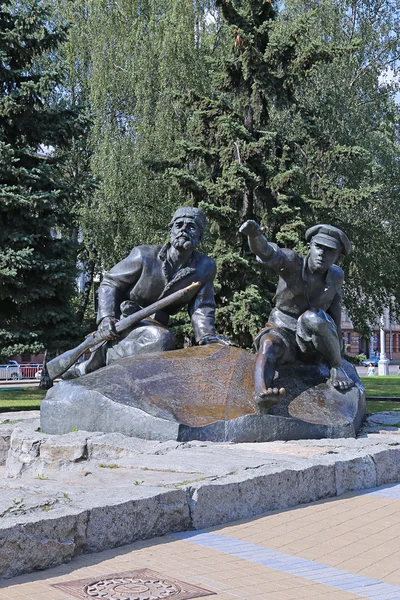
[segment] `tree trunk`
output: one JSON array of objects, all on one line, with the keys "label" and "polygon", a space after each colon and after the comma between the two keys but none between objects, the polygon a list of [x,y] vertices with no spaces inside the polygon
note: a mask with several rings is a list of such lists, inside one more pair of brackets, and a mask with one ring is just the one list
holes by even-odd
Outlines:
[{"label": "tree trunk", "polygon": [[77,312],[76,319],[79,324],[83,323],[85,312],[87,308],[93,283],[95,267],[95,262],[96,261],[92,260],[87,261],[86,278],[82,295],[79,309]]},{"label": "tree trunk", "polygon": [[[245,189],[243,200],[242,219],[243,222],[247,220],[252,219],[254,215],[254,193],[252,189]],[[254,111],[252,105],[252,93],[251,84],[248,87],[248,102],[247,111],[245,119],[245,127],[253,137],[254,129]]]}]

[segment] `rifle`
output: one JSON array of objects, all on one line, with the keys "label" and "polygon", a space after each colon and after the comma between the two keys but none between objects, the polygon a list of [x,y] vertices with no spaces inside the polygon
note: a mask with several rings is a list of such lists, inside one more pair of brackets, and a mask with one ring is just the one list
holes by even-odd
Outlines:
[{"label": "rifle", "polygon": [[[88,335],[82,343],[76,347],[58,356],[47,363],[47,372],[52,381],[64,373],[88,350],[107,341],[106,337],[101,335],[99,331],[95,331]],[[201,286],[201,282],[195,282],[184,288],[165,297],[125,318],[122,319],[116,323],[115,327],[118,334],[130,328],[137,323],[178,300],[188,293],[188,292]]]}]

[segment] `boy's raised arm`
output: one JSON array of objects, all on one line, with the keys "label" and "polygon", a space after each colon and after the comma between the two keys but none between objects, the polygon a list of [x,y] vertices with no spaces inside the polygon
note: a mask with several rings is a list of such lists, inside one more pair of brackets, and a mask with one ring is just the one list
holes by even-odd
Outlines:
[{"label": "boy's raised arm", "polygon": [[249,245],[252,252],[263,261],[267,261],[272,255],[274,251],[273,247],[269,243],[267,239],[263,234],[263,230],[257,222],[253,220],[248,220],[240,227],[239,232],[243,234],[248,236]]}]

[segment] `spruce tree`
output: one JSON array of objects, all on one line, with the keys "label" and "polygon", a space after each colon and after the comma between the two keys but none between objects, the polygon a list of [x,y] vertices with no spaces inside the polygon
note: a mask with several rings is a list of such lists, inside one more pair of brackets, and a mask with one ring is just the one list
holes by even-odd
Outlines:
[{"label": "spruce tree", "polygon": [[71,306],[76,270],[77,235],[71,212],[74,193],[74,180],[66,171],[65,157],[82,129],[74,111],[66,108],[62,97],[51,103],[51,99],[57,92],[60,78],[52,63],[55,51],[65,36],[65,29],[52,23],[45,3],[40,0],[27,0],[23,3],[8,0],[0,6],[0,304],[0,354],[3,360],[15,354],[38,352],[46,348],[60,348],[70,344],[75,333]]},{"label": "spruce tree", "polygon": [[293,89],[307,68],[322,60],[330,60],[332,49],[316,45],[306,48],[299,56],[295,35],[291,41],[272,39],[271,34],[279,15],[275,2],[262,0],[217,0],[223,19],[226,53],[217,59],[212,94],[205,96],[193,94],[187,98],[187,109],[190,116],[186,139],[181,146],[181,155],[158,166],[178,182],[195,204],[205,211],[211,223],[209,248],[218,265],[217,286],[217,328],[247,347],[251,344],[251,336],[264,324],[270,311],[276,281],[265,275],[246,251],[246,240],[237,232],[241,222],[253,218],[260,220],[270,238],[286,246],[298,247],[310,209],[304,197],[305,187],[304,176],[296,161],[297,148],[296,141],[286,137],[274,127],[274,112],[287,110],[295,104]]},{"label": "spruce tree", "polygon": [[[212,93],[207,95],[193,94],[186,99],[188,122],[187,134],[179,155],[157,166],[178,182],[191,201],[204,209],[211,223],[210,250],[217,262],[217,321],[219,329],[243,344],[267,318],[276,282],[270,272],[261,269],[246,252],[246,241],[236,233],[240,223],[249,218],[260,220],[270,241],[305,252],[304,233],[309,226],[319,222],[328,222],[345,230],[355,244],[354,261],[347,270],[346,305],[361,331],[392,297],[398,297],[398,284],[392,273],[399,255],[396,176],[398,172],[398,111],[393,101],[393,91],[379,84],[379,76],[386,64],[393,65],[399,48],[397,22],[385,23],[390,15],[390,2],[376,3],[366,0],[338,5],[330,0],[288,0],[283,10],[275,0],[215,0],[222,14],[225,49],[215,61]],[[357,17],[349,21],[352,5]],[[384,219],[385,210],[392,218]]]}]

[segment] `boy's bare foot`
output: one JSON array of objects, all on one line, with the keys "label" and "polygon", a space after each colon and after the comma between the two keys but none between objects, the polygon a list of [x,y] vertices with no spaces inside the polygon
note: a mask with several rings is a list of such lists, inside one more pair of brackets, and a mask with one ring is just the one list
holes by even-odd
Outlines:
[{"label": "boy's bare foot", "polygon": [[332,367],[330,370],[330,376],[329,380],[336,389],[342,390],[346,390],[353,386],[354,383],[342,367]]},{"label": "boy's bare foot", "polygon": [[268,402],[271,406],[278,403],[280,399],[285,393],[285,388],[276,388],[278,387],[273,388],[269,387],[270,388],[265,388],[261,390],[255,394],[255,400],[257,404],[262,403]]}]

